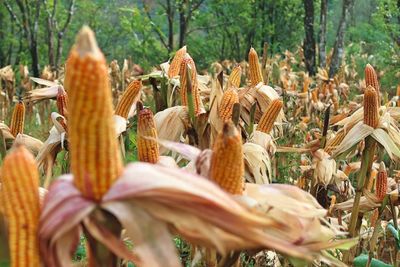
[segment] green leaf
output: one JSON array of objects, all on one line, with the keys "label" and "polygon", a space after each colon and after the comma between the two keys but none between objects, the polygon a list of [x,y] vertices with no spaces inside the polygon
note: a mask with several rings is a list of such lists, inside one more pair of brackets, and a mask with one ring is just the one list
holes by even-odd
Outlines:
[{"label": "green leaf", "polygon": [[387,228],[391,233],[395,239],[396,240],[396,244],[397,250],[400,250],[400,235],[398,230],[394,227],[392,223],[389,223],[387,226]]},{"label": "green leaf", "polygon": [[[361,254],[354,259],[353,264],[356,267],[364,267],[367,265],[368,259],[368,255],[364,254]],[[390,267],[393,265],[387,264],[374,258],[371,261],[371,267]]]}]

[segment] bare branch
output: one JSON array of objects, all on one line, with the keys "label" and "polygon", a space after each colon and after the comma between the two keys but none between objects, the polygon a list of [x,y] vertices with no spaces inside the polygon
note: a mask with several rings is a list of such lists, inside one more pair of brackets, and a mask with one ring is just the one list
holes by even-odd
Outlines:
[{"label": "bare branch", "polygon": [[146,0],[142,0],[143,5],[144,9],[145,12],[153,27],[153,29],[157,34],[164,47],[168,50],[169,50],[169,47],[165,40],[165,37],[162,32],[153,21],[153,20],[150,13],[148,6],[145,1]]},{"label": "bare branch", "polygon": [[62,33],[63,34],[64,34],[67,28],[70,23],[74,12],[75,0],[71,0],[69,7],[68,16],[61,31]]}]

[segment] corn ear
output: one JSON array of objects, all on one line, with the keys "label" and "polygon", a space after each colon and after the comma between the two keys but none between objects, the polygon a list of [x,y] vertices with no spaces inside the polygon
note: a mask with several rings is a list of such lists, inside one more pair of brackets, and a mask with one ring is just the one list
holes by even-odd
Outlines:
[{"label": "corn ear", "polygon": [[240,86],[242,70],[240,66],[241,65],[237,65],[232,71],[230,75],[229,74],[228,83],[228,88],[232,86],[236,88],[239,88]]},{"label": "corn ear", "polygon": [[387,173],[386,168],[384,162],[381,162],[377,176],[376,183],[376,191],[375,193],[380,202],[381,201],[382,201],[386,195],[387,191],[387,187],[388,187],[387,183],[388,179],[387,178]]},{"label": "corn ear", "polygon": [[71,162],[71,171],[74,177],[74,184],[82,193],[85,197],[99,201],[122,172],[122,161],[115,133],[111,91],[106,62],[104,56],[98,47],[93,32],[87,27],[83,27],[78,36],[76,42],[69,55],[66,68],[65,86],[69,95],[69,105],[68,126]]},{"label": "corn ear", "polygon": [[39,250],[38,233],[37,235],[40,214],[39,189],[39,176],[35,160],[32,154],[23,146],[19,145],[9,154],[5,157],[1,171],[2,175],[2,184],[0,196],[3,207],[2,212],[7,220],[10,257],[12,267],[29,266],[36,267],[40,266]]},{"label": "corn ear", "polygon": [[160,155],[159,154],[159,145],[157,141],[157,132],[153,115],[152,111],[146,108],[138,111],[138,120],[137,141],[138,157],[140,161],[152,163],[158,163]]},{"label": "corn ear", "polygon": [[314,103],[317,103],[318,101],[318,91],[316,88],[315,90],[311,92],[311,98]]},{"label": "corn ear", "polygon": [[324,149],[328,154],[331,154],[336,148],[343,140],[345,136],[345,131],[341,130],[343,131],[339,131],[333,138],[331,138],[328,140]]},{"label": "corn ear", "polygon": [[378,102],[378,97],[376,91],[372,86],[368,86],[365,91],[364,94],[364,123],[368,125],[373,128],[377,127],[379,123]]},{"label": "corn ear", "polygon": [[58,112],[61,115],[65,117],[67,117],[68,111],[67,106],[68,108],[68,96],[65,90],[60,86],[58,89],[56,100]]},{"label": "corn ear", "polygon": [[258,56],[256,50],[253,48],[251,48],[249,52],[248,58],[249,62],[249,67],[250,81],[252,86],[255,86],[261,82],[264,82]]},{"label": "corn ear", "polygon": [[369,64],[367,64],[365,68],[365,77],[366,87],[371,86],[375,89],[378,96],[379,97],[380,88],[377,75],[374,68]]},{"label": "corn ear", "polygon": [[269,134],[273,128],[275,122],[283,106],[283,102],[278,99],[274,99],[268,106],[261,118],[258,124],[257,129],[259,131]]},{"label": "corn ear", "polygon": [[201,104],[200,93],[198,88],[197,73],[195,64],[193,60],[188,53],[182,61],[180,71],[180,86],[181,102],[183,106],[188,106],[187,83],[188,76],[187,68],[191,68],[189,70],[191,78],[191,89],[193,100],[194,109],[195,115],[201,114]]},{"label": "corn ear", "polygon": [[184,46],[176,52],[174,57],[169,67],[168,73],[168,77],[171,78],[175,77],[175,76],[179,75],[182,61],[184,58],[187,52],[186,46]]},{"label": "corn ear", "polygon": [[222,132],[218,136],[213,147],[213,152],[211,162],[210,177],[223,189],[232,194],[242,195],[244,187],[244,164],[241,135],[232,122],[228,122],[224,124]]},{"label": "corn ear", "polygon": [[142,86],[142,82],[140,80],[136,80],[131,82],[125,90],[115,109],[115,114],[120,116],[126,119],[128,118],[129,112],[135,100],[140,92],[140,90]]},{"label": "corn ear", "polygon": [[15,137],[20,133],[22,134],[24,129],[25,111],[25,105],[23,101],[19,101],[15,106],[13,112],[11,121],[10,126],[10,130],[11,134]]},{"label": "corn ear", "polygon": [[233,109],[235,103],[239,103],[239,98],[237,92],[233,89],[229,89],[224,92],[219,110],[219,114],[221,119],[224,121],[228,121],[232,119],[232,115]]}]

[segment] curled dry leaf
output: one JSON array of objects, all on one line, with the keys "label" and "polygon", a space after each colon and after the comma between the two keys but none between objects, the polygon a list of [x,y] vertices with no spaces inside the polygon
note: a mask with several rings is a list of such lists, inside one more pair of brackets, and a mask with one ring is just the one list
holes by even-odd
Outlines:
[{"label": "curled dry leaf", "polygon": [[245,163],[245,179],[249,182],[259,184],[267,184],[271,182],[270,177],[272,173],[271,160],[268,153],[265,148],[257,144],[251,143],[245,143],[243,146],[244,159]]},{"label": "curled dry leaf", "polygon": [[42,147],[43,146],[43,142],[41,140],[37,139],[25,134],[18,134],[15,140],[13,145],[24,145],[32,154],[37,155]]},{"label": "curled dry leaf", "polygon": [[[169,140],[172,141],[179,142],[182,136],[185,132],[189,125],[189,117],[188,112],[186,107],[182,106],[176,106],[169,108],[155,114],[154,118],[157,129],[159,139]],[[160,148],[160,153],[164,154],[168,152],[168,150],[164,148]]]}]

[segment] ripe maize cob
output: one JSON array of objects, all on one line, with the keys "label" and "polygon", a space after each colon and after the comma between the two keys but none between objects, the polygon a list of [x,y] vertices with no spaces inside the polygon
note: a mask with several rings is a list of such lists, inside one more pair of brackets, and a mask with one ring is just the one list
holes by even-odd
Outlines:
[{"label": "ripe maize cob", "polygon": [[241,65],[239,65],[234,68],[229,76],[228,81],[228,88],[232,86],[238,88],[240,87],[241,77],[242,70],[240,66]]},{"label": "ripe maize cob", "polygon": [[283,102],[278,99],[274,99],[268,106],[261,118],[258,124],[257,129],[259,131],[269,134],[273,128],[275,122],[283,106]]},{"label": "ripe maize cob", "polygon": [[307,76],[309,75],[305,75],[304,77],[303,86],[303,93],[309,92],[308,91],[311,83],[311,79]]},{"label": "ripe maize cob", "polygon": [[24,101],[19,101],[15,106],[13,112],[11,121],[10,126],[10,131],[11,133],[15,138],[20,132],[22,135],[24,128],[25,110],[25,106],[23,102]]},{"label": "ripe maize cob", "polygon": [[376,190],[375,194],[379,201],[382,201],[386,195],[387,191],[387,173],[384,162],[381,162],[377,176],[376,183]]},{"label": "ripe maize cob", "polygon": [[93,32],[87,27],[83,27],[78,36],[67,61],[65,85],[69,95],[69,105],[68,126],[71,161],[71,171],[74,176],[74,184],[82,193],[85,197],[99,201],[122,172],[122,163],[115,132],[111,91],[106,62],[104,56],[98,47]]},{"label": "ripe maize cob", "polygon": [[366,87],[371,86],[375,89],[378,96],[379,97],[380,88],[378,80],[377,75],[373,67],[369,64],[367,64],[365,68],[365,77]]},{"label": "ripe maize cob", "polygon": [[249,62],[249,67],[250,81],[252,86],[255,86],[261,82],[263,82],[263,80],[262,71],[259,63],[259,59],[257,53],[254,48],[251,48],[249,52],[248,58]]},{"label": "ripe maize cob", "polygon": [[175,76],[179,75],[182,61],[184,58],[187,52],[186,46],[183,46],[182,48],[177,51],[170,65],[168,72],[168,77],[171,78],[175,77]]},{"label": "ripe maize cob", "polygon": [[127,119],[131,108],[135,99],[136,99],[139,93],[142,86],[142,82],[140,80],[136,80],[131,82],[125,90],[115,109],[115,114]]},{"label": "ripe maize cob", "polygon": [[345,132],[344,131],[340,131],[332,138],[331,138],[328,140],[324,149],[328,154],[331,154],[336,148],[343,140],[345,136]]},{"label": "ripe maize cob", "polygon": [[222,132],[218,136],[213,147],[213,152],[211,162],[210,177],[222,188],[232,194],[242,195],[244,187],[244,163],[242,147],[242,142],[240,134],[232,122],[228,122],[224,124]]},{"label": "ripe maize cob", "polygon": [[195,64],[193,60],[188,53],[187,53],[182,61],[180,71],[180,87],[181,101],[182,105],[187,106],[188,106],[187,87],[187,70],[188,66],[190,68],[191,80],[191,86],[192,86],[191,90],[193,99],[194,111],[197,116],[200,112],[201,110],[200,97],[200,93],[198,88],[197,73]]},{"label": "ripe maize cob", "polygon": [[56,98],[58,113],[65,117],[67,117],[68,111],[67,109],[68,105],[68,96],[65,90],[60,86],[58,89],[57,97]]},{"label": "ripe maize cob", "polygon": [[297,181],[296,184],[296,186],[300,188],[301,189],[305,189],[306,183],[306,177],[304,176],[300,176]]},{"label": "ripe maize cob", "polygon": [[159,160],[159,145],[157,141],[156,142],[157,136],[157,132],[153,115],[152,111],[147,108],[138,111],[138,120],[137,141],[138,157],[140,161],[152,163],[157,163]]},{"label": "ripe maize cob", "polygon": [[314,91],[313,90],[311,94],[312,102],[317,103],[318,101],[318,91],[316,88]]},{"label": "ripe maize cob", "polygon": [[8,223],[8,234],[11,265],[13,267],[31,266],[36,267],[40,267],[39,249],[39,245],[37,232],[40,214],[39,189],[39,176],[35,160],[33,156],[24,146],[20,145],[15,148],[10,154],[5,157],[1,172],[2,174],[2,184],[0,196],[3,207],[2,211]]},{"label": "ripe maize cob", "polygon": [[233,107],[235,103],[239,103],[239,98],[237,92],[233,89],[229,89],[224,92],[221,103],[219,111],[220,118],[224,121],[230,121],[232,117]]},{"label": "ripe maize cob", "polygon": [[364,93],[364,123],[370,126],[371,127],[375,128],[378,126],[379,120],[378,106],[378,102],[377,98],[378,98],[376,91],[372,86],[368,86]]}]

